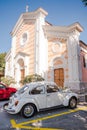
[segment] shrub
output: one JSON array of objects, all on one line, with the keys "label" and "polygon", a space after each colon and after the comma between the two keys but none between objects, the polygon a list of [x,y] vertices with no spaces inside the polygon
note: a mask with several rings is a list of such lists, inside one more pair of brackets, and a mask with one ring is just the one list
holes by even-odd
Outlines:
[{"label": "shrub", "polygon": [[9,86],[11,84],[15,84],[16,83],[14,79],[12,77],[8,76],[7,77],[3,77],[1,78],[1,82],[2,82]]},{"label": "shrub", "polygon": [[37,74],[31,74],[33,75],[29,75],[24,78],[24,80],[20,81],[22,84],[30,83],[31,82],[44,81],[44,78],[41,76]]}]

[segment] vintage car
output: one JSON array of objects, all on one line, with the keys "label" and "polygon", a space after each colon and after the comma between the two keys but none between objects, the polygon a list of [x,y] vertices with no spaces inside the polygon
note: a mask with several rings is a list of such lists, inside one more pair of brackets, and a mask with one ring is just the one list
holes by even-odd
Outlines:
[{"label": "vintage car", "polygon": [[18,90],[16,88],[10,87],[5,84],[0,82],[0,100],[7,99],[8,99]]},{"label": "vintage car", "polygon": [[20,112],[21,112],[22,115],[27,118],[32,116],[36,113],[34,112],[39,112],[40,110],[49,109],[62,105],[64,106],[68,106],[72,109],[76,108],[77,104],[78,96],[77,94],[72,92],[69,90],[63,90],[59,89],[59,87],[53,82],[48,82],[42,81],[44,82],[34,82],[24,85],[24,87],[23,87],[16,92],[10,99],[8,103],[4,105],[4,110],[11,114],[16,114]]}]

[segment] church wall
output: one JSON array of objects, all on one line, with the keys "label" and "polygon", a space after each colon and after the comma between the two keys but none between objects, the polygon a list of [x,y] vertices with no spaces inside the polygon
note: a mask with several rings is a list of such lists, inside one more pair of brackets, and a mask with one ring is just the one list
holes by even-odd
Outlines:
[{"label": "church wall", "polygon": [[[62,40],[61,43],[57,38],[55,42],[54,39],[50,39],[52,40],[48,41],[48,80],[54,81],[54,69],[56,69],[63,68],[64,72],[64,84],[67,82],[69,77],[68,72],[68,58],[67,45],[66,40]],[[58,44],[58,40],[60,43],[61,44]]]},{"label": "church wall", "polygon": [[[48,63],[50,63],[51,59],[55,56],[57,56],[62,57],[60,56],[65,55],[67,48],[66,47],[66,43],[62,43],[62,41],[59,45],[57,42],[58,42],[58,39],[56,43],[55,41],[52,40],[48,42]],[[61,45],[60,46],[60,44],[61,44]]]},{"label": "church wall", "polygon": [[87,82],[87,64],[85,58],[86,53],[82,51],[81,50],[80,57],[81,63],[82,75],[82,81],[80,82]]},{"label": "church wall", "polygon": [[[32,73],[34,73],[34,48],[35,34],[34,29],[35,31],[35,27],[33,23],[29,23],[27,24],[23,24],[19,30],[18,31],[16,35],[16,55],[18,52],[22,52],[25,53],[29,55],[29,71],[30,75]],[[21,45],[21,40],[23,33],[24,33],[27,32],[28,34],[28,38],[27,42],[23,45]]]}]

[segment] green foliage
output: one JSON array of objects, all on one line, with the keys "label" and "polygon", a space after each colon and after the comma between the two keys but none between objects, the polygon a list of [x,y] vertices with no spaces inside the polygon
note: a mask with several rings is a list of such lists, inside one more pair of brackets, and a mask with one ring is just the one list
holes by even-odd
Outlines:
[{"label": "green foliage", "polygon": [[6,53],[1,53],[0,56],[0,73],[4,73],[5,65],[5,59]]},{"label": "green foliage", "polygon": [[87,0],[82,0],[83,3],[86,7],[87,5]]},{"label": "green foliage", "polygon": [[5,59],[6,53],[1,53],[0,56],[0,68],[4,68],[5,66]]},{"label": "green foliage", "polygon": [[44,77],[43,79],[40,75],[36,74],[31,74],[33,75],[29,75],[24,78],[24,80],[20,81],[22,84],[30,83],[31,82],[44,81]]},{"label": "green foliage", "polygon": [[15,80],[11,77],[7,76],[8,77],[3,77],[1,78],[1,82],[2,82],[9,86],[11,84],[15,84]]}]

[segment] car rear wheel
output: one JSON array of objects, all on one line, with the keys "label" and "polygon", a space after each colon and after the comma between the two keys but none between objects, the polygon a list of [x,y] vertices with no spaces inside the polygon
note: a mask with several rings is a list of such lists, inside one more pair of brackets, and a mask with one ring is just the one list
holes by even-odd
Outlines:
[{"label": "car rear wheel", "polygon": [[69,102],[69,108],[73,109],[77,107],[77,99],[74,97],[72,97]]},{"label": "car rear wheel", "polygon": [[23,117],[27,118],[32,117],[35,113],[35,106],[32,104],[27,104],[24,106],[23,107],[21,111]]}]

